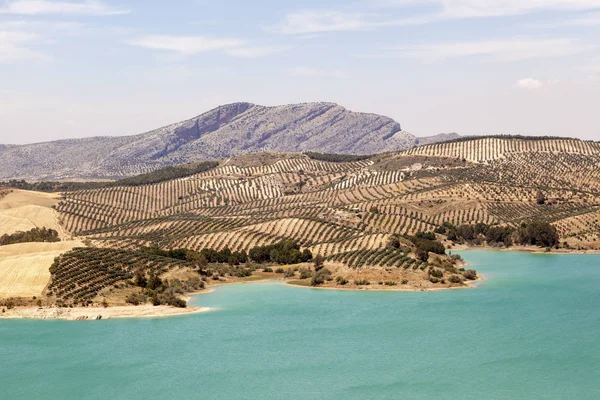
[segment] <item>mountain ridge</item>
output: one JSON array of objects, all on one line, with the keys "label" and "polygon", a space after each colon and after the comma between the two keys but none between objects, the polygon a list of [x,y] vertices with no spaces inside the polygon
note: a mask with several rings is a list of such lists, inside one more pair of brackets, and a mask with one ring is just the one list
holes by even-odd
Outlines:
[{"label": "mountain ridge", "polygon": [[124,136],[98,136],[89,138],[69,139],[23,145],[0,145],[0,180],[15,179],[41,180],[80,179],[112,179],[132,176],[166,166],[264,151],[281,152],[316,151],[347,154],[367,154],[405,150],[417,144],[417,137],[401,130],[401,124],[390,118],[372,113],[354,112],[336,104],[327,102],[294,104],[268,107],[245,102],[224,105],[202,113],[195,117],[140,134]]}]

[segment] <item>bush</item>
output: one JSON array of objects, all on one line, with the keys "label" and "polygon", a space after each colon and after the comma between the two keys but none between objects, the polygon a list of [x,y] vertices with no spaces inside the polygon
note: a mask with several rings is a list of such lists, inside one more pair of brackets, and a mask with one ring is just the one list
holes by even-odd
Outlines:
[{"label": "bush", "polygon": [[363,286],[370,285],[370,282],[368,280],[362,279],[360,280],[354,280],[354,284],[357,286]]},{"label": "bush", "polygon": [[431,277],[430,276],[429,281],[434,284],[439,283],[439,279],[435,277]]},{"label": "bush", "polygon": [[291,269],[289,269],[284,272],[284,278],[290,278],[295,276],[295,272]]},{"label": "bush", "polygon": [[466,270],[463,275],[466,279],[471,280],[476,280],[477,278],[477,272],[474,270]]},{"label": "bush", "polygon": [[311,277],[312,277],[313,274],[312,271],[311,271],[307,269],[304,268],[300,269],[300,279],[307,279]]},{"label": "bush", "polygon": [[453,275],[449,278],[449,282],[455,284],[459,284],[463,283],[463,281],[460,276],[456,275]]},{"label": "bush", "polygon": [[318,286],[322,284],[327,280],[331,280],[331,272],[325,268],[324,268],[316,272],[312,277],[311,282],[311,286]]},{"label": "bush", "polygon": [[422,239],[434,241],[436,238],[435,234],[431,232],[417,232],[414,237],[418,239]]},{"label": "bush", "polygon": [[401,283],[403,284],[401,285],[407,285],[409,281],[407,279],[403,279]]},{"label": "bush", "polygon": [[324,257],[320,256],[322,255],[317,255],[314,259],[314,266],[316,271],[319,271],[322,267],[323,269],[324,261]]},{"label": "bush", "polygon": [[142,293],[132,293],[126,297],[126,303],[134,305],[136,306],[147,303],[147,296]]},{"label": "bush", "polygon": [[443,271],[440,270],[435,268],[431,268],[430,272],[429,272],[431,276],[438,278],[442,278],[443,276]]},{"label": "bush", "polygon": [[344,285],[348,284],[348,280],[340,276],[339,275],[336,279],[336,283],[340,285]]},{"label": "bush", "polygon": [[407,237],[417,248],[416,252],[417,256],[421,261],[426,262],[429,258],[429,253],[433,253],[442,255],[445,254],[445,248],[443,244],[437,240],[435,240],[435,236],[432,232],[426,233],[420,232],[413,236],[409,236]]}]

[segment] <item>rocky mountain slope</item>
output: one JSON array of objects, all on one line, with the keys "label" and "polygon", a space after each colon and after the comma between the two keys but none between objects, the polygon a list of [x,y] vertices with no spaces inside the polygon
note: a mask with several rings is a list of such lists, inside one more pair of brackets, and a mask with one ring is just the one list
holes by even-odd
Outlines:
[{"label": "rocky mountain slope", "polygon": [[236,103],[219,107],[189,120],[164,127],[147,133],[122,137],[101,137],[67,140],[16,146],[0,146],[0,180],[14,179],[45,180],[84,178],[117,178],[135,175],[169,165],[186,163],[204,159],[227,158],[233,156],[264,151],[277,152],[293,152],[312,151],[353,154],[369,154],[408,149],[419,143],[416,137],[401,130],[401,125],[390,118],[378,115],[353,112],[333,103],[311,103],[271,107],[267,107],[246,103]]}]

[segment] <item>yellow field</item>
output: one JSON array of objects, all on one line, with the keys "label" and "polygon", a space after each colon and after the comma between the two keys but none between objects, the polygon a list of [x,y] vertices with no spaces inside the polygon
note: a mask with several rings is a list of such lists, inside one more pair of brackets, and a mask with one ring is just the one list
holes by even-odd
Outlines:
[{"label": "yellow field", "polygon": [[50,278],[50,274],[49,269],[55,257],[75,247],[82,246],[82,243],[77,241],[67,241],[69,242],[45,243],[29,243],[4,246],[0,247],[0,298],[13,297],[29,297],[41,295]]},{"label": "yellow field", "polygon": [[[83,244],[77,241],[65,241],[54,243],[28,243],[0,246],[0,298],[13,297],[29,297],[41,295],[50,278],[49,269],[55,257]],[[59,232],[60,237],[64,240],[67,236],[58,223],[56,211],[51,207],[59,201],[57,194],[53,194],[15,190],[0,199],[0,235],[9,234],[19,231],[27,231],[37,227],[44,227],[53,229]]]},{"label": "yellow field", "polygon": [[53,194],[15,190],[4,197],[0,199],[0,236],[6,234],[11,234],[20,231],[28,231],[37,227],[39,228],[44,227],[56,230],[62,238],[67,237],[57,220],[57,212],[50,207],[58,203],[59,199],[57,194]]}]

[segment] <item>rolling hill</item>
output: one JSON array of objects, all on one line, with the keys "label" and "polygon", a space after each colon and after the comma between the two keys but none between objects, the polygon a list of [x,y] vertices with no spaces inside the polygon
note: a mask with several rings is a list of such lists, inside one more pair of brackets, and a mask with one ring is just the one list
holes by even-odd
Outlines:
[{"label": "rolling hill", "polygon": [[[161,172],[130,181],[81,190],[65,191],[55,207],[61,229],[87,246],[61,256],[55,263],[49,289],[53,295],[77,302],[99,302],[102,296],[121,296],[134,290],[129,282],[139,268],[170,276],[197,276],[198,258],[179,260],[170,257],[170,250],[183,249],[201,254],[203,250],[251,254],[252,249],[271,246],[290,240],[298,244],[300,250],[324,257],[326,270],[336,279],[323,282],[324,286],[360,288],[375,282],[377,287],[390,285],[419,290],[466,286],[471,272],[460,268],[450,256],[432,250],[420,254],[421,240],[437,240],[450,251],[463,242],[453,232],[464,238],[470,228],[476,243],[502,247],[506,242],[490,242],[484,230],[498,234],[525,235],[529,227],[546,226],[547,232],[554,233],[553,246],[565,250],[600,250],[600,143],[554,138],[489,137],[473,139],[463,139],[415,147],[405,151],[364,157],[311,153],[276,153],[264,152],[227,158],[173,179]],[[199,269],[219,282],[229,276],[246,276],[246,267],[230,266],[225,269]],[[319,275],[298,267],[285,275],[306,284]],[[289,272],[280,267],[278,272],[263,272],[269,277]],[[142,249],[156,249],[150,256]]]}]

